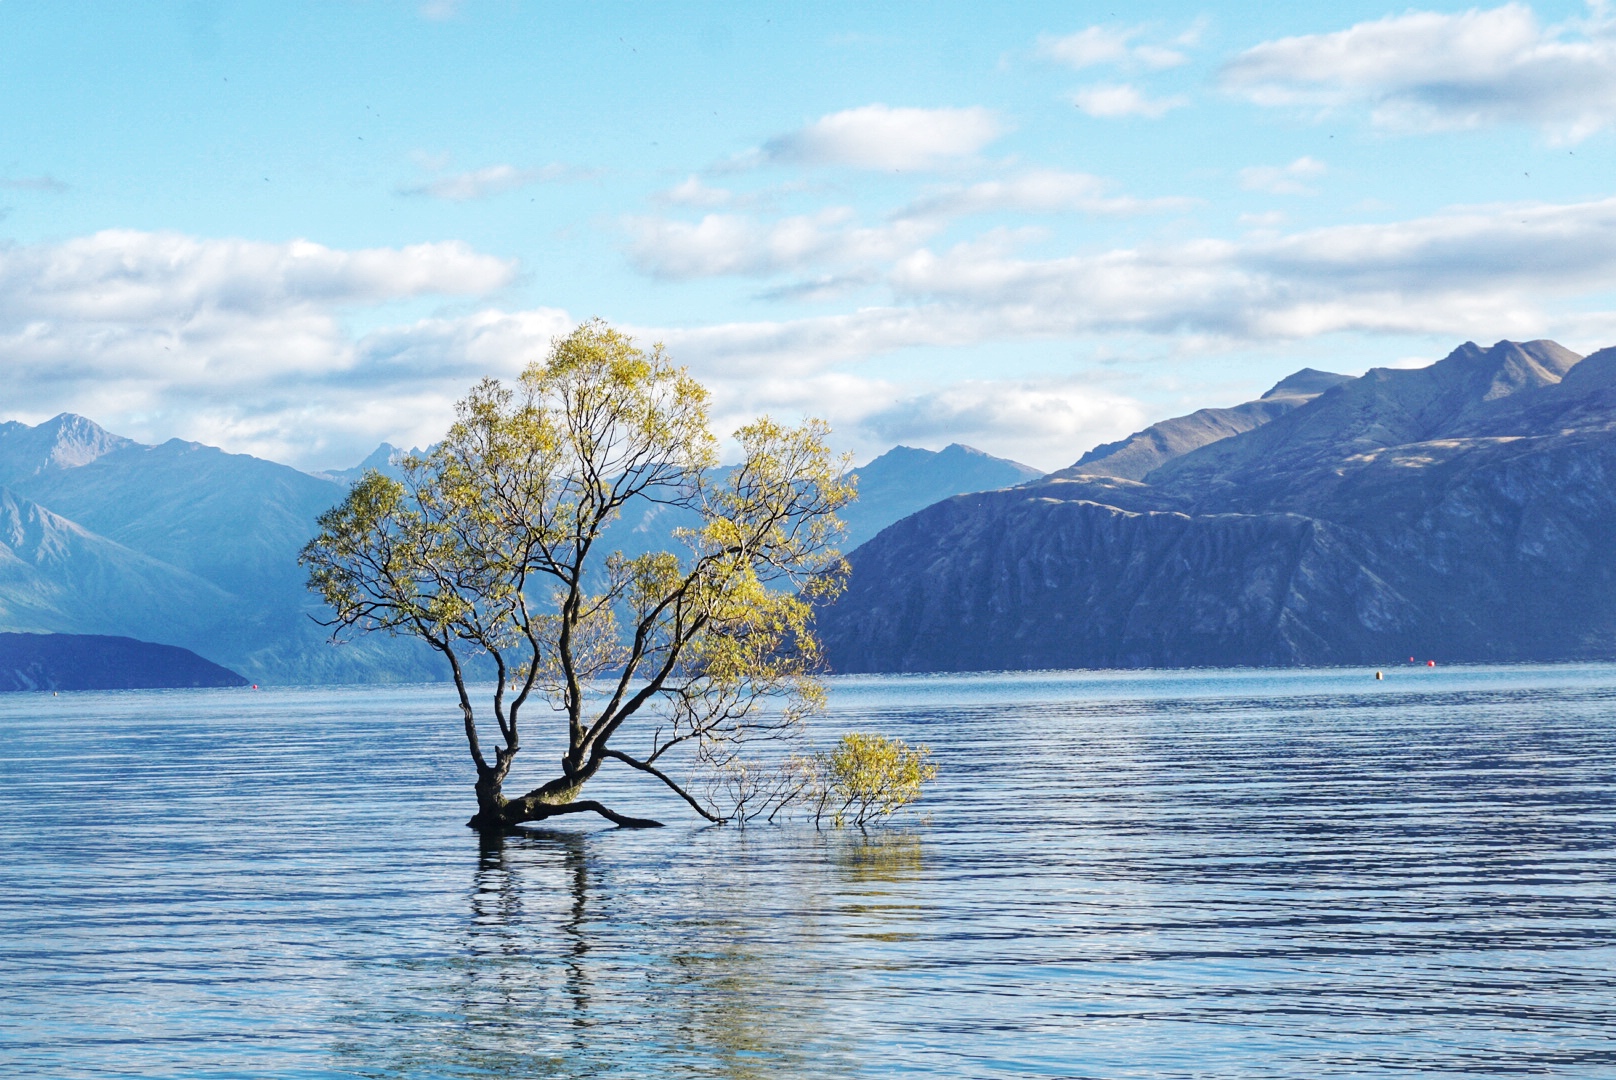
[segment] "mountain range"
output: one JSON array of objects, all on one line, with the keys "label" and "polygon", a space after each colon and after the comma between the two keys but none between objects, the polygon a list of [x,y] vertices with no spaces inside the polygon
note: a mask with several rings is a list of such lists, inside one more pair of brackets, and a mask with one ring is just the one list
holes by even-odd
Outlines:
[{"label": "mountain range", "polygon": [[[1402,657],[1481,661],[1611,657],[1616,651],[1616,348],[1583,357],[1547,340],[1482,347],[1469,342],[1427,369],[1375,369],[1357,378],[1304,368],[1252,402],[1172,418],[1090,451],[1051,475],[956,444],[938,452],[898,446],[855,471],[861,498],[844,512],[853,575],[844,597],[819,613],[819,628],[832,669],[841,672],[1158,666],[1383,663]],[[108,432],[83,417],[64,414],[42,424],[0,423],[0,631],[124,637],[183,648],[261,684],[441,679],[437,658],[417,642],[372,636],[333,648],[295,558],[323,512],[369,467],[395,472],[398,450],[385,444],[356,468],[318,474],[181,440],[148,446]],[[680,513],[649,504],[630,508],[608,539],[630,553],[673,546]]]},{"label": "mountain range", "polygon": [[[111,636],[178,646],[263,684],[436,680],[448,676],[435,654],[415,641],[371,635],[334,647],[317,619],[325,614],[319,601],[306,590],[296,554],[314,533],[316,516],[342,499],[346,487],[371,467],[396,474],[399,451],[385,443],[356,468],[317,474],[179,439],[150,446],[107,432],[84,417],[65,413],[35,427],[13,421],[0,424],[0,631]],[[899,448],[858,470],[867,493],[848,515],[853,535],[861,539],[939,497],[1023,481],[1038,471],[955,445],[941,452]],[[613,539],[628,548],[670,545],[677,520],[642,507],[615,526]]]},{"label": "mountain range", "polygon": [[1616,348],[1582,358],[1553,341],[1504,342],[1485,349],[1469,342],[1427,369],[1375,369],[1355,379],[1304,370],[1254,403],[1172,419],[1085,455],[1071,467],[1017,488],[948,498],[894,524],[853,553],[850,587],[818,620],[832,669],[840,672],[1105,667],[1386,663],[1415,656],[1451,662],[1616,657]]}]

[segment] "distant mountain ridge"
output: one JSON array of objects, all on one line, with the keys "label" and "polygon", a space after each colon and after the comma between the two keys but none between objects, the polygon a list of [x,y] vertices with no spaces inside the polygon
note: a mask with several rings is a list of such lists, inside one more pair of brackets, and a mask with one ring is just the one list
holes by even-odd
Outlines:
[{"label": "distant mountain ridge", "polygon": [[[437,655],[416,641],[371,634],[334,648],[318,619],[328,614],[306,587],[296,555],[316,530],[316,520],[369,468],[397,476],[400,450],[385,443],[354,468],[316,474],[178,439],[152,446],[109,433],[86,418],[64,413],[35,427],[11,421],[0,425],[0,631],[118,636],[187,649],[263,684],[431,680],[447,677]],[[849,522],[856,543],[936,497],[1023,481],[1038,471],[957,445],[940,452],[902,448],[863,467],[867,498],[850,509]],[[665,507],[640,507],[614,526],[609,540],[630,550],[677,547],[671,532],[683,521]]]},{"label": "distant mountain ridge", "polygon": [[313,617],[325,614],[304,586],[296,554],[313,533],[316,516],[341,498],[344,486],[279,464],[175,439],[153,447],[109,433],[83,417],[64,414],[33,428],[13,421],[0,427],[0,630],[120,636],[183,647],[262,682],[417,681],[442,677],[435,657],[414,642],[376,637],[334,649]]},{"label": "distant mountain ridge", "polygon": [[899,445],[852,472],[858,489],[858,499],[839,514],[848,528],[844,549],[853,550],[896,521],[938,501],[961,494],[1010,487],[1043,476],[1042,471],[1012,460],[996,457],[957,442],[937,451]]},{"label": "distant mountain ridge", "polygon": [[6,485],[48,471],[85,465],[110,452],[137,444],[131,440],[109,433],[84,417],[63,413],[33,428],[15,421],[0,422],[0,485]]},{"label": "distant mountain ridge", "polygon": [[1157,423],[1120,441],[1101,445],[1084,454],[1073,466],[1050,475],[1054,478],[1064,479],[1084,475],[1100,475],[1140,481],[1164,463],[1206,445],[1257,428],[1314,399],[1327,390],[1348,381],[1350,377],[1307,368],[1282,380],[1258,399],[1228,408],[1209,408]]},{"label": "distant mountain ridge", "polygon": [[357,465],[349,468],[316,472],[311,475],[345,485],[350,485],[361,479],[366,472],[375,471],[399,480],[404,473],[400,463],[405,456],[414,455],[419,456],[425,452],[417,448],[407,451],[384,441]]},{"label": "distant mountain ridge", "polygon": [[[899,445],[851,472],[859,497],[838,514],[847,528],[841,547],[845,552],[856,548],[894,522],[934,502],[959,494],[1012,486],[1043,475],[1040,470],[960,444],[952,444],[939,451]],[[698,527],[700,517],[693,512],[660,504],[640,503],[627,506],[622,519],[611,526],[606,538],[609,545],[631,555],[657,550],[683,550],[674,538],[674,529]]]},{"label": "distant mountain ridge", "polygon": [[1582,358],[1550,341],[1463,346],[1427,369],[1377,369],[1334,386],[1255,426],[1167,458],[1137,479],[1066,470],[1017,489],[951,498],[899,522],[853,554],[850,589],[818,618],[832,667],[839,671],[898,671],[1231,664],[1383,663],[1413,655],[1450,661],[1616,657],[1616,348]]}]

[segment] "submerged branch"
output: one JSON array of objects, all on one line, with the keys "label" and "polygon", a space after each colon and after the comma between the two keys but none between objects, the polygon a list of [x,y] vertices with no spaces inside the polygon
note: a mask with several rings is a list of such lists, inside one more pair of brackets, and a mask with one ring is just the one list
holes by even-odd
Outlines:
[{"label": "submerged branch", "polygon": [[583,812],[592,812],[604,817],[621,827],[630,828],[663,828],[663,823],[651,819],[637,818],[615,812],[597,801],[591,800],[583,800],[548,808],[544,817]]},{"label": "submerged branch", "polygon": [[601,752],[601,756],[619,760],[633,768],[647,773],[657,778],[687,802],[699,814],[713,823],[724,824],[727,819],[715,815],[702,806],[700,802],[664,773],[648,762],[642,762],[620,751],[612,749],[606,749]]},{"label": "submerged branch", "polygon": [[467,822],[468,826],[485,830],[489,828],[502,829],[563,815],[578,813],[595,813],[624,828],[661,828],[663,823],[650,819],[634,817],[619,813],[594,800],[581,800],[560,804],[537,804],[521,808],[518,802],[508,803],[496,821],[486,821],[481,813]]}]

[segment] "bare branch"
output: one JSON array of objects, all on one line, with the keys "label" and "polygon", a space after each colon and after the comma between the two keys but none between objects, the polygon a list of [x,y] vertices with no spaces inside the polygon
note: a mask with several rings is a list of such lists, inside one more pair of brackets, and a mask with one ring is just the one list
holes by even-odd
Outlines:
[{"label": "bare branch", "polygon": [[727,820],[710,812],[696,799],[670,777],[647,762],[637,760],[626,754],[613,749],[601,750],[601,756],[618,760],[640,771],[645,772],[657,778],[687,802],[699,814],[711,822],[722,824]]}]

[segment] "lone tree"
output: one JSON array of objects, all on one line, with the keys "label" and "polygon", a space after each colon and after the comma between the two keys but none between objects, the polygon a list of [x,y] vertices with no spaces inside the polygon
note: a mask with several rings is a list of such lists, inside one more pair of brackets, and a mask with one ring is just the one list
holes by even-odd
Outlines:
[{"label": "lone tree", "polygon": [[[334,610],[334,632],[379,630],[421,638],[448,659],[477,776],[475,828],[496,829],[586,810],[627,826],[656,825],[579,796],[607,761],[635,770],[664,783],[710,821],[750,816],[803,796],[815,773],[801,756],[767,769],[744,752],[755,740],[790,736],[822,699],[810,607],[840,590],[848,568],[834,547],[842,529],[835,512],[855,496],[844,462],[831,455],[819,420],[788,428],[763,417],[735,433],[744,457],[738,466],[719,470],[703,389],[656,346],[646,352],[599,320],[583,324],[524,372],[516,389],[486,378],[460,404],[448,436],[426,456],[405,458],[402,482],[371,471],[319,522],[321,532],[301,553],[311,584]],[[538,699],[566,718],[567,748],[554,777],[512,799],[504,793],[530,703]],[[626,558],[602,536],[630,503],[681,508],[693,525],[676,533],[680,550]],[[487,715],[474,709],[468,660],[485,653],[497,675]],[[482,737],[491,718],[499,736],[490,757]],[[676,779],[668,770],[676,761],[703,786]]]}]

